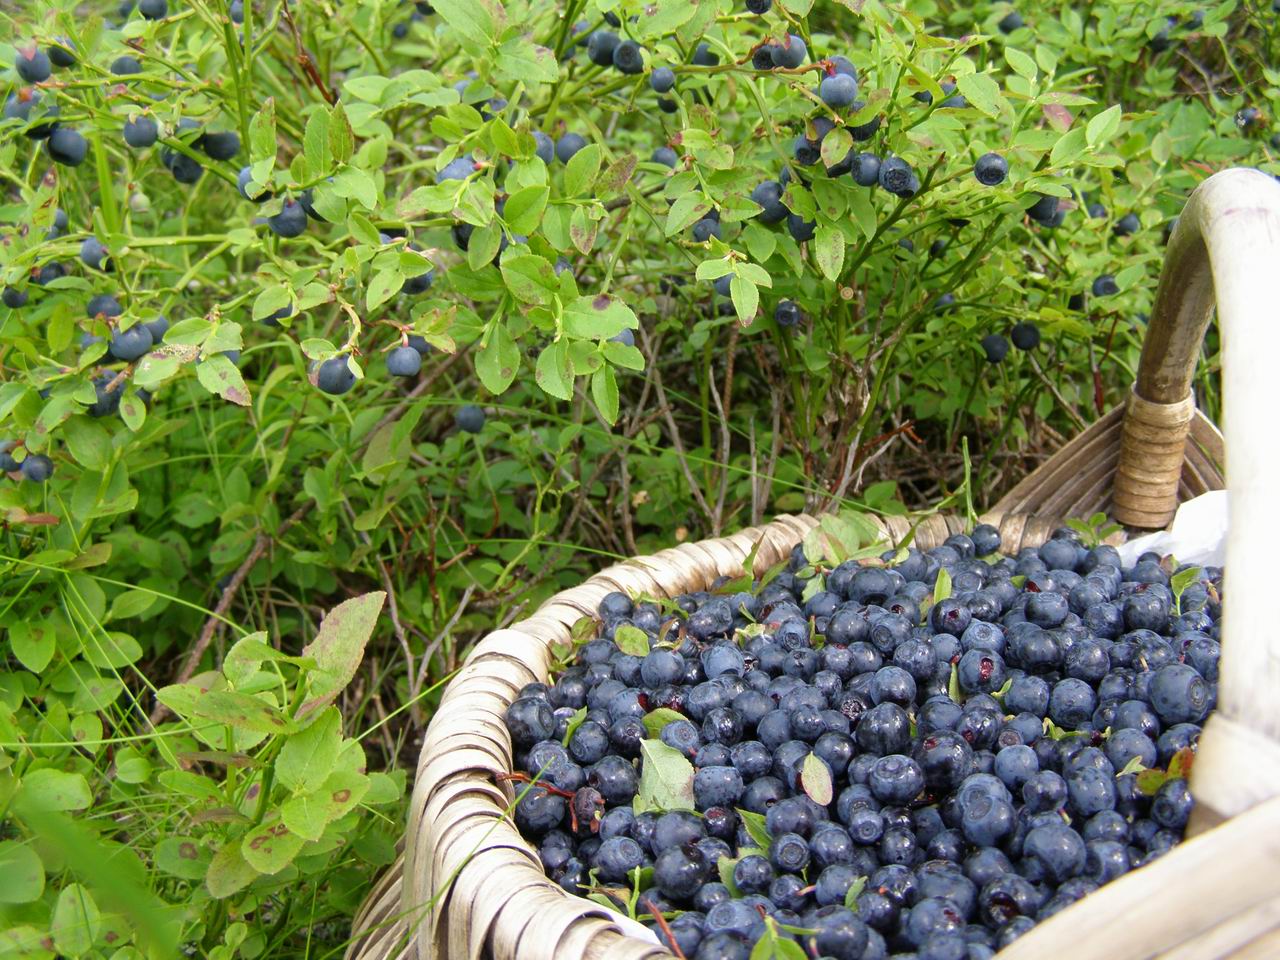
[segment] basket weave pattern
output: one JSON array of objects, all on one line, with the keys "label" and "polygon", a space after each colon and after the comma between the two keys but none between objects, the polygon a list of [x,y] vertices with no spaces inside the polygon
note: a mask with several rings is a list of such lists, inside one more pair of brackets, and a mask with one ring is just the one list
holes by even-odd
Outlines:
[{"label": "basket weave pattern", "polygon": [[[569,642],[570,628],[612,590],[665,597],[706,588],[717,576],[737,576],[757,542],[755,574],[781,561],[818,521],[785,515],[766,525],[618,564],[553,597],[530,618],[484,637],[446,691],[423,743],[401,861],[384,876],[357,916],[349,960],[493,957],[499,960],[634,960],[671,955],[623,932],[613,912],[567,893],[544,875],[535,849],[521,837],[507,813],[517,792],[499,776],[512,770],[512,750],[504,719],[506,709],[524,684],[547,679],[553,645]],[[1167,525],[1178,502],[1224,485],[1223,461],[1232,474],[1231,510],[1249,521],[1233,527],[1227,550],[1231,570],[1260,569],[1280,537],[1280,517],[1263,477],[1280,476],[1280,445],[1256,436],[1270,383],[1265,352],[1243,345],[1272,320],[1274,260],[1280,251],[1280,186],[1255,170],[1218,173],[1196,189],[1173,234],[1130,401],[1094,423],[1010,492],[984,519],[999,526],[1005,552],[1044,542],[1065,518],[1104,510],[1128,526],[1149,529]],[[1154,863],[1119,879],[1041,924],[999,954],[999,960],[1039,960],[1070,955],[1073,960],[1260,960],[1280,957],[1280,792],[1280,638],[1273,629],[1267,590],[1233,592],[1223,643],[1219,709],[1206,725],[1190,784],[1197,803],[1188,841]],[[1190,384],[1215,298],[1225,342],[1226,449],[1222,434],[1194,408]],[[929,548],[965,527],[960,518],[936,515],[913,525],[902,517],[881,523],[885,539]]]}]

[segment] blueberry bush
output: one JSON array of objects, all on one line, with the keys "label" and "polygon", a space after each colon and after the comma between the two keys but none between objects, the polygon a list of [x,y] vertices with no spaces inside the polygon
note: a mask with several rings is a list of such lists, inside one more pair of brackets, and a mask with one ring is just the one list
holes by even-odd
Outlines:
[{"label": "blueberry bush", "polygon": [[[425,0],[56,2],[4,9],[0,181],[0,938],[21,956],[165,954],[175,942],[214,956],[335,955],[369,879],[395,856],[404,773],[437,692],[480,632],[509,621],[603,561],[803,508],[899,512],[990,501],[1071,433],[1123,399],[1133,373],[1165,235],[1189,189],[1217,168],[1244,163],[1275,173],[1276,11],[1259,2],[1042,4],[779,0]],[[336,628],[324,613],[385,593],[366,629]],[[1202,408],[1217,411],[1216,343],[1211,335],[1197,389]],[[327,778],[298,773],[298,752],[314,751]]]}]

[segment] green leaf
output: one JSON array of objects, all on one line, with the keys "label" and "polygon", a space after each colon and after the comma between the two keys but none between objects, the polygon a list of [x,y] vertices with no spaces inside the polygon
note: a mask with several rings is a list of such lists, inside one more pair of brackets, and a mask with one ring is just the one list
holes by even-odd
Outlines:
[{"label": "green leaf", "polygon": [[987,74],[974,73],[957,77],[957,89],[965,97],[969,104],[990,117],[998,117],[1002,101],[999,86],[995,79]]},{"label": "green leaf", "polygon": [[304,154],[312,176],[326,175],[331,169],[333,164],[329,131],[330,115],[325,109],[314,109],[307,120],[304,135]]},{"label": "green leaf", "polygon": [[695,191],[683,195],[674,202],[669,210],[665,230],[666,236],[672,236],[689,227],[712,209],[712,204]]},{"label": "green leaf", "polygon": [[373,275],[366,290],[366,309],[372,312],[400,291],[403,286],[405,278],[397,266],[390,269],[382,270]]},{"label": "green leaf", "polygon": [[743,822],[744,826],[752,840],[761,848],[768,850],[772,843],[773,839],[766,826],[766,817],[762,814],[738,808],[737,812]]},{"label": "green leaf", "polygon": [[501,79],[531,86],[556,82],[559,76],[559,69],[554,52],[548,48],[534,43],[525,37],[517,36],[509,39],[500,46],[494,59],[495,73]]},{"label": "green leaf", "polygon": [[354,149],[354,134],[341,99],[331,108],[328,126],[330,152],[334,162],[345,163],[350,160]]},{"label": "green leaf", "polygon": [[366,794],[371,784],[369,777],[356,771],[338,770],[333,772],[315,792],[291,797],[282,807],[282,821],[285,827],[307,840],[319,840],[326,826],[354,808]]},{"label": "green leaf", "polygon": [[251,402],[250,393],[239,370],[229,357],[222,353],[203,359],[196,367],[197,379],[209,392],[238,405],[248,407]]},{"label": "green leaf", "polygon": [[635,329],[640,325],[634,311],[619,298],[606,294],[582,296],[565,306],[563,317],[564,329],[570,336],[585,339],[608,339],[617,335],[624,329]]},{"label": "green leaf", "polygon": [[216,899],[224,899],[231,896],[246,886],[258,877],[259,872],[245,859],[239,841],[233,838],[214,854],[205,877],[205,885],[211,895]]},{"label": "green leaf", "polygon": [[92,804],[92,795],[85,777],[80,773],[63,771],[51,768],[43,768],[26,773],[20,781],[24,801],[45,810],[62,811],[87,809]]},{"label": "green leaf", "polygon": [[326,707],[311,724],[301,731],[288,737],[277,758],[275,765],[277,779],[286,787],[296,793],[307,792],[317,789],[329,775],[336,761],[342,741],[340,713],[333,707]]},{"label": "green leaf", "polygon": [[830,771],[826,763],[814,754],[810,752],[803,761],[801,771],[801,784],[806,794],[816,803],[823,806],[830,804],[833,798],[833,784]]},{"label": "green leaf", "polygon": [[853,148],[853,142],[852,137],[848,130],[843,127],[838,127],[829,131],[822,141],[820,151],[822,163],[828,168],[834,166],[845,158]]},{"label": "green leaf", "polygon": [[1004,51],[1005,60],[1016,73],[1028,80],[1034,80],[1037,75],[1037,67],[1034,60],[1029,56],[1016,48],[1006,47]]},{"label": "green leaf", "polygon": [[1065,166],[1080,157],[1087,149],[1086,130],[1080,127],[1075,127],[1069,131],[1055,144],[1050,153],[1050,164],[1056,167]]},{"label": "green leaf", "polygon": [[611,425],[616,423],[619,413],[619,395],[616,376],[612,367],[604,366],[592,373],[591,382],[592,396],[597,408],[606,421]]},{"label": "green leaf", "polygon": [[857,899],[866,887],[867,880],[867,876],[859,876],[852,883],[846,893],[844,904],[847,908],[852,909],[856,911],[856,903]]},{"label": "green leaf", "polygon": [[[505,258],[501,264],[500,271],[507,288],[513,297],[524,303],[540,305],[550,305],[557,293],[559,288],[552,264],[546,258],[533,254],[524,254]],[[541,191],[546,188],[533,188]]]},{"label": "green leaf", "polygon": [[506,326],[500,323],[492,331],[487,342],[476,356],[476,373],[483,385],[491,394],[500,395],[505,392],[515,378],[520,366],[520,356],[519,349]]},{"label": "green leaf", "polygon": [[334,176],[332,187],[335,194],[341,197],[355,200],[367,209],[372,210],[377,206],[379,192],[376,181],[368,172],[355,167],[346,167]]},{"label": "green leaf", "polygon": [[432,7],[450,27],[452,32],[462,38],[482,43],[488,43],[494,38],[495,30],[494,1],[490,0],[442,0],[438,3],[433,0]]},{"label": "green leaf", "polygon": [[304,844],[304,838],[290,829],[277,815],[247,833],[241,842],[240,848],[246,862],[259,873],[270,875],[284,869],[296,856]]},{"label": "green leaf", "polygon": [[40,858],[29,844],[15,840],[0,841],[0,903],[7,904],[29,903],[38,900],[44,889],[45,873]]},{"label": "green leaf", "polygon": [[1116,775],[1118,777],[1133,774],[1137,774],[1149,769],[1142,762],[1140,757],[1135,755],[1126,764]]},{"label": "green leaf", "polygon": [[187,836],[170,836],[162,840],[156,845],[153,856],[156,867],[163,872],[183,879],[197,881],[204,880],[209,871],[213,859],[208,850],[193,837]]},{"label": "green leaf", "polygon": [[1195,759],[1195,749],[1191,747],[1185,747],[1178,750],[1171,759],[1168,768],[1168,774],[1171,779],[1186,778],[1189,774]]},{"label": "green leaf", "polygon": [[577,710],[576,710],[566,726],[566,730],[562,740],[562,745],[567,747],[573,735],[585,720],[587,715],[587,708],[585,705]]},{"label": "green leaf", "polygon": [[670,708],[660,707],[643,716],[642,721],[650,738],[657,739],[665,725],[678,720],[685,719],[684,715]]},{"label": "green leaf", "polygon": [[88,888],[78,883],[70,883],[61,890],[55,902],[50,926],[53,942],[59,953],[69,957],[80,957],[92,949],[101,929],[101,915],[96,903]]},{"label": "green leaf", "polygon": [[558,399],[567,401],[572,398],[574,377],[569,355],[568,343],[563,340],[551,344],[542,350],[535,363],[535,378],[538,385],[545,393]]},{"label": "green leaf", "polygon": [[842,231],[834,225],[824,223],[819,225],[816,232],[815,241],[812,247],[816,261],[823,274],[828,280],[836,281],[842,273],[845,253],[845,239]]},{"label": "green leaf", "polygon": [[1088,123],[1086,129],[1086,139],[1089,146],[1095,148],[1108,143],[1119,129],[1122,118],[1122,107],[1117,103],[1091,119]]},{"label": "green leaf", "polygon": [[251,166],[269,158],[274,162],[277,152],[274,98],[268,97],[257,105],[249,125],[249,153]]},{"label": "green leaf", "polygon": [[[190,717],[224,724],[238,730],[269,734],[286,733],[293,729],[293,723],[274,705],[253,695],[227,690],[209,690],[196,696],[189,708]],[[157,692],[157,698],[181,715],[185,714],[166,695],[174,687],[166,687]]]},{"label": "green leaf", "polygon": [[730,291],[731,299],[740,322],[745,326],[750,324],[755,317],[759,306],[759,293],[755,284],[741,276],[734,276],[730,283]]},{"label": "green leaf", "polygon": [[645,631],[637,627],[629,625],[621,625],[615,630],[614,643],[623,654],[639,657],[645,657],[650,651],[649,639]]},{"label": "green leaf", "polygon": [[950,673],[948,684],[948,695],[953,702],[962,704],[965,700],[964,694],[959,682],[958,673],[958,663],[952,663]]},{"label": "green leaf", "polygon": [[940,567],[938,573],[933,594],[933,603],[935,604],[951,597],[952,593],[952,583],[950,575],[945,567]]},{"label": "green leaf", "polygon": [[509,196],[504,206],[503,216],[512,233],[529,234],[533,233],[539,224],[551,193],[546,185],[534,185],[519,190]]},{"label": "green leaf", "polygon": [[584,147],[572,156],[565,168],[564,177],[564,194],[569,197],[584,195],[592,189],[599,174],[602,162],[602,151],[600,145],[592,143]]},{"label": "green leaf", "polygon": [[8,640],[14,656],[25,668],[35,674],[40,674],[49,664],[55,651],[55,632],[52,622],[47,620],[31,623],[21,620],[11,623],[8,629]]},{"label": "green leaf", "polygon": [[641,766],[639,787],[632,807],[637,814],[650,811],[694,810],[693,783],[694,767],[679,751],[656,739],[641,740]]},{"label": "green leaf", "polygon": [[315,640],[301,651],[316,662],[316,668],[307,674],[308,698],[297,712],[299,719],[331,702],[352,679],[362,659],[365,647],[376,625],[386,598],[386,592],[376,591],[343,602],[328,612],[322,620]]},{"label": "green leaf", "polygon": [[738,859],[722,855],[717,862],[717,870],[720,881],[730,892],[734,898],[740,898],[742,895],[733,879],[733,875]]}]

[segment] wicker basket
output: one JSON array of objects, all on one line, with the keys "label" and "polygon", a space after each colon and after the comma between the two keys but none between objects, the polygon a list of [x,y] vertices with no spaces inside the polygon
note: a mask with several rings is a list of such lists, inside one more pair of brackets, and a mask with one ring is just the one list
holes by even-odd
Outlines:
[{"label": "wicker basket", "polygon": [[[547,678],[551,644],[568,640],[570,627],[612,589],[667,596],[703,588],[718,575],[739,575],[748,552],[758,540],[757,573],[781,560],[817,521],[808,517],[781,517],[762,527],[615,565],[549,600],[533,616],[481,640],[447,690],[425,735],[401,859],[380,881],[357,916],[349,958],[493,958],[497,960],[621,960],[670,956],[664,950],[623,933],[614,914],[587,900],[569,895],[544,875],[537,855],[506,814],[514,793],[497,775],[511,770],[512,749],[503,721],[505,709],[523,684]],[[1280,444],[1258,435],[1271,356],[1266,323],[1277,307],[1266,295],[1280,286],[1280,186],[1258,171],[1230,170],[1211,177],[1193,193],[1171,238],[1133,393],[1127,405],[1094,424],[1005,497],[986,519],[1000,526],[1006,551],[1043,542],[1063,518],[1104,510],[1132,529],[1166,526],[1179,500],[1223,486],[1224,438],[1195,408],[1189,387],[1215,298],[1224,342],[1225,428],[1230,444],[1231,509],[1238,519],[1228,546],[1228,568],[1240,586],[1280,540],[1280,523],[1263,478],[1280,476]],[[1266,591],[1237,589],[1230,596],[1217,711],[1205,727],[1191,783],[1197,806],[1188,841],[1154,863],[1121,878],[1043,923],[999,954],[999,960],[1112,960],[1280,957],[1280,798],[1280,662],[1280,643]],[[933,517],[915,530],[915,543],[928,548],[962,527],[957,518]],[[909,529],[897,520],[886,523],[885,538],[900,539]]]}]

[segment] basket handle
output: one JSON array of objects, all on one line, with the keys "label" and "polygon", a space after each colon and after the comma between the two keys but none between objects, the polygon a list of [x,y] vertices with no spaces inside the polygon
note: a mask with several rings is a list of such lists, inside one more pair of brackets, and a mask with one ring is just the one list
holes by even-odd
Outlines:
[{"label": "basket handle", "polygon": [[[1230,512],[1234,521],[1227,539],[1226,566],[1231,578],[1220,661],[1218,709],[1204,728],[1191,783],[1197,806],[1190,829],[1195,832],[1280,794],[1280,632],[1276,628],[1276,588],[1269,583],[1280,546],[1280,516],[1275,497],[1280,470],[1280,445],[1270,431],[1270,391],[1276,380],[1277,313],[1280,309],[1280,184],[1260,171],[1236,168],[1214,174],[1192,193],[1171,236],[1135,388],[1126,415],[1115,492],[1115,517],[1123,523],[1142,526],[1165,526],[1175,504],[1177,474],[1165,485],[1138,482],[1153,470],[1153,457],[1174,450],[1180,467],[1193,403],[1189,390],[1204,331],[1216,302],[1223,347],[1223,413]],[[1151,437],[1161,420],[1182,422],[1181,433],[1164,427],[1164,436]],[[1152,506],[1156,489],[1163,498],[1158,510]]]},{"label": "basket handle", "polygon": [[[1223,384],[1226,432],[1237,440],[1228,444],[1228,475],[1245,482],[1264,443],[1246,435],[1245,424],[1265,402],[1267,327],[1275,312],[1273,272],[1280,268],[1280,187],[1272,177],[1257,170],[1236,168],[1214,174],[1192,193],[1170,237],[1137,375],[1124,416],[1119,463],[1113,489],[1113,516],[1126,526],[1148,529],[1165,528],[1175,512],[1186,442],[1195,410],[1191,386],[1205,333],[1216,302],[1225,343]],[[1242,490],[1233,485],[1233,499]]]}]

